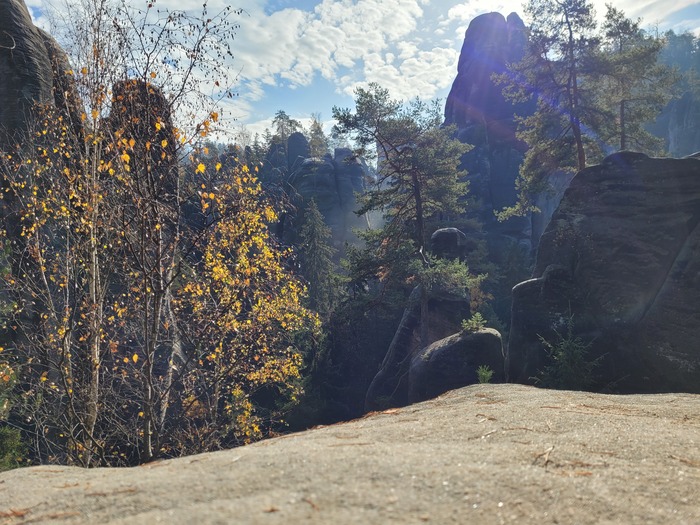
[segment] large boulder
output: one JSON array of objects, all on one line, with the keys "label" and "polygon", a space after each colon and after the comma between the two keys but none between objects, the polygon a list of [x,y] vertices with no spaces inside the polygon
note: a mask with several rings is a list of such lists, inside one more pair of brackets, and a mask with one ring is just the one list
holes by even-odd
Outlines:
[{"label": "large boulder", "polygon": [[499,332],[488,327],[475,332],[460,332],[431,344],[413,357],[410,364],[408,384],[408,402],[414,403],[434,398],[447,391],[478,383],[478,369],[483,366],[489,368],[493,374],[491,382],[504,382],[504,361],[502,340]]},{"label": "large boulder", "polygon": [[[462,320],[470,317],[470,298],[468,290],[456,290],[436,285],[425,295],[421,285],[415,287],[410,295],[401,320],[379,369],[368,389],[365,399],[365,409],[369,411],[392,406],[402,406],[415,401],[436,395],[436,384],[446,385],[448,389],[466,385],[461,378],[455,378],[450,374],[472,366],[475,344],[468,344],[469,350],[465,351],[463,344],[447,345],[450,349],[435,351],[424,348],[424,343],[430,345],[434,342],[444,340],[460,331]],[[466,239],[464,233],[454,227],[436,231],[430,242],[439,257],[459,259],[463,256]],[[409,376],[409,371],[414,367],[412,363],[426,361],[412,373],[413,381]],[[443,366],[448,362],[454,364],[452,372]],[[470,374],[464,373],[463,378],[469,378]],[[501,359],[498,370],[503,368]]]},{"label": "large boulder", "polygon": [[[642,154],[624,152],[608,156],[602,163],[579,172],[571,183],[540,242],[533,279],[516,286],[513,291],[512,323],[508,348],[508,370],[511,381],[530,382],[549,361],[542,339],[554,344],[563,337],[577,337],[588,347],[589,359],[601,359],[594,388],[628,392],[689,391],[700,392],[700,247],[700,158],[668,159],[650,158]],[[573,323],[571,333],[566,332],[569,321]]]}]

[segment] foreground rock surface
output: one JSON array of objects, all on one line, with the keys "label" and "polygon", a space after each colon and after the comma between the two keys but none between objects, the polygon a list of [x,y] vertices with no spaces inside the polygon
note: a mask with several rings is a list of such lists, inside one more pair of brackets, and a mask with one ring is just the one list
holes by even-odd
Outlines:
[{"label": "foreground rock surface", "polygon": [[136,468],[83,470],[76,468],[45,466],[12,471],[0,474],[0,523],[108,523],[112,524],[191,523],[462,523],[700,524],[700,454],[696,443],[700,430],[700,396],[689,394],[614,396],[576,392],[548,391],[520,385],[473,385],[425,403],[374,414],[355,421],[277,438],[234,450],[158,462]]}]

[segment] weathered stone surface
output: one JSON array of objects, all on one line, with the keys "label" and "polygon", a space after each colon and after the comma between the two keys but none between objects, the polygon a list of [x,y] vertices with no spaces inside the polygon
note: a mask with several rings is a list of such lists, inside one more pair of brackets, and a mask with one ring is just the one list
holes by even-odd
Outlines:
[{"label": "weathered stone surface", "polygon": [[469,297],[467,292],[460,297],[438,289],[430,292],[424,314],[421,303],[421,289],[419,285],[412,292],[396,332],[382,363],[367,392],[365,400],[365,410],[370,411],[395,406],[403,406],[409,403],[409,383],[408,372],[413,360],[421,351],[421,316],[426,315],[427,331],[427,341],[431,343],[441,340],[459,331],[462,320],[470,317]]},{"label": "weathered stone surface", "polygon": [[513,119],[513,106],[504,99],[501,89],[493,83],[492,75],[505,72],[506,63],[517,61],[523,56],[525,41],[525,25],[517,14],[511,13],[507,20],[499,13],[492,12],[474,18],[467,29],[458,64],[458,75],[454,82],[446,103],[445,114],[445,124],[456,124],[461,129],[480,124],[485,125],[490,136],[510,143],[515,141]]},{"label": "weathered stone surface", "polygon": [[304,135],[300,132],[295,132],[290,135],[287,141],[287,158],[288,173],[292,173],[301,166],[305,159],[310,158],[310,150],[308,141]]},{"label": "weathered stone surface", "polygon": [[481,366],[486,366],[493,371],[492,382],[504,382],[504,362],[503,347],[500,333],[493,329],[486,328],[474,333],[457,333],[436,342],[423,349],[411,360],[408,383],[408,402],[414,403],[434,398],[450,390],[478,383],[477,369]]},{"label": "weathered stone surface", "polygon": [[670,155],[678,157],[686,156],[700,151],[700,102],[695,98],[691,92],[686,92],[681,98],[672,102],[670,106],[668,129],[668,151]]},{"label": "weathered stone surface", "polygon": [[0,473],[0,516],[6,525],[26,523],[97,524],[302,524],[510,524],[543,525],[566,524],[688,525],[700,523],[700,455],[697,448],[700,431],[700,396],[687,394],[620,396],[545,390],[517,385],[475,385],[446,394],[435,400],[371,415],[358,420],[273,439],[236,449],[151,463],[138,468],[86,469],[50,465]]},{"label": "weathered stone surface", "polygon": [[66,54],[51,35],[34,26],[24,0],[8,0],[0,3],[0,97],[0,149],[11,149],[17,144],[25,145],[24,135],[31,127],[31,115],[37,105],[52,106],[58,109],[73,126],[73,131],[79,140],[82,135],[81,115],[83,110],[74,79],[70,74],[71,67]]},{"label": "weathered stone surface", "polygon": [[576,334],[590,344],[591,357],[603,356],[597,388],[629,392],[685,391],[700,392],[700,263],[700,158],[658,159],[635,153],[622,152],[606,158],[602,164],[582,170],[573,180],[541,240],[533,279],[514,287],[512,321],[508,353],[510,380],[528,383],[541,367],[545,356],[539,336],[551,341],[556,340],[555,330],[561,331],[569,317],[573,316]]},{"label": "weathered stone surface", "polygon": [[700,151],[700,101],[692,92],[688,91],[669,102],[654,122],[649,126],[649,130],[655,135],[663,139],[669,155],[675,157],[684,157]]},{"label": "weathered stone surface", "polygon": [[456,259],[462,261],[465,259],[470,244],[466,235],[460,230],[456,228],[450,227],[436,230],[431,236],[430,242],[431,246],[431,253],[439,258]]},{"label": "weathered stone surface", "polygon": [[351,150],[343,148],[337,148],[333,157],[326,155],[323,159],[309,158],[303,160],[297,169],[290,174],[287,180],[297,207],[302,209],[309,200],[314,199],[332,233],[332,244],[341,251],[346,242],[354,240],[353,229],[367,226],[366,218],[357,216],[354,212],[358,209],[356,194],[364,190],[365,179],[368,175],[366,166],[358,159],[354,157]]},{"label": "weathered stone surface", "polygon": [[6,0],[0,3],[0,95],[0,127],[4,141],[21,140],[21,136],[27,129],[29,115],[34,105],[51,103],[54,99],[52,65],[46,46],[46,40],[41,31],[34,26],[27,8],[23,0]]},{"label": "weathered stone surface", "polygon": [[572,176],[553,173],[549,178],[551,190],[535,197],[539,212],[503,221],[496,220],[495,213],[515,204],[518,198],[516,182],[527,146],[516,138],[517,123],[515,116],[528,116],[535,111],[535,100],[514,104],[503,96],[503,86],[494,81],[494,75],[507,74],[507,64],[519,61],[524,55],[527,44],[527,30],[522,20],[515,12],[505,18],[499,13],[492,12],[475,17],[467,29],[458,64],[458,73],[447,100],[445,110],[445,124],[454,124],[458,127],[457,135],[460,140],[475,147],[462,158],[462,167],[468,171],[469,193],[475,200],[476,217],[482,225],[490,251],[490,259],[497,264],[504,264],[504,256],[516,245],[533,252],[549,220]]}]

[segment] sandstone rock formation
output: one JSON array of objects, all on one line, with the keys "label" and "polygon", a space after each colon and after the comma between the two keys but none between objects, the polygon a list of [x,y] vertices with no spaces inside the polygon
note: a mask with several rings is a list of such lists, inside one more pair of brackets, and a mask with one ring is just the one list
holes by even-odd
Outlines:
[{"label": "sandstone rock formation", "polygon": [[66,55],[51,36],[34,26],[27,8],[23,0],[8,0],[0,3],[0,93],[2,97],[0,104],[0,148],[9,148],[22,141],[22,137],[30,125],[30,115],[36,104],[49,104],[66,111],[67,115],[75,125],[79,125],[81,109],[74,82],[68,73],[70,67]]},{"label": "sandstone rock formation", "polygon": [[700,151],[700,101],[690,92],[685,92],[680,99],[672,101],[666,111],[668,120],[666,138],[668,145],[668,151],[671,156],[680,157],[686,156]]},{"label": "sandstone rock formation", "polygon": [[515,218],[499,224],[493,213],[513,204],[517,197],[515,182],[522,159],[525,146],[515,138],[515,112],[525,114],[532,110],[527,106],[517,107],[504,99],[501,87],[494,82],[494,76],[506,72],[506,63],[519,61],[524,53],[527,38],[524,24],[517,14],[511,13],[506,20],[500,13],[493,12],[481,15],[472,20],[466,32],[458,63],[458,72],[447,99],[445,110],[445,125],[457,125],[459,140],[475,146],[463,159],[463,166],[467,171],[470,184],[470,195],[477,199],[479,211],[478,217],[483,224],[491,244],[501,245],[505,239],[531,245],[531,229],[528,218]]},{"label": "sandstone rock formation", "polygon": [[[380,367],[369,387],[365,399],[365,410],[370,411],[395,406],[404,406],[411,402],[409,395],[410,384],[408,372],[412,361],[421,351],[421,321],[427,322],[427,341],[432,342],[439,341],[459,331],[462,319],[469,318],[470,312],[469,299],[468,295],[456,296],[435,290],[429,294],[428,299],[426,319],[422,320],[421,287],[417,286],[411,294],[398,327]],[[458,386],[463,386],[470,383],[465,382]]]},{"label": "sandstone rock formation", "polygon": [[[354,240],[353,229],[368,227],[365,217],[359,217],[354,213],[357,208],[356,194],[364,190],[365,178],[369,176],[367,167],[358,159],[352,155],[352,150],[344,148],[336,148],[333,157],[329,154],[322,158],[302,158],[298,155],[289,161],[291,166],[297,166],[287,177],[289,192],[297,208],[304,209],[306,202],[314,199],[332,233],[332,244],[342,253],[345,243]],[[290,143],[290,151],[304,151],[298,143],[292,148]]]},{"label": "sandstone rock formation", "polygon": [[410,365],[408,383],[408,402],[415,403],[436,397],[447,391],[478,383],[477,369],[482,366],[488,367],[493,373],[491,381],[495,383],[504,382],[504,365],[503,347],[500,333],[493,329],[486,328],[473,333],[458,333],[429,345],[412,358]]},{"label": "sandstone rock formation", "polygon": [[435,231],[431,236],[431,250],[432,254],[439,258],[446,258],[464,261],[470,246],[469,240],[465,234],[459,229],[452,227],[442,228]]},{"label": "sandstone rock formation", "polygon": [[[472,337],[460,334],[462,320],[470,318],[470,299],[467,289],[460,293],[436,287],[427,294],[427,304],[423,305],[422,289],[420,285],[412,291],[398,327],[380,367],[369,387],[365,399],[365,409],[369,411],[394,406],[401,406],[433,397],[451,388],[456,388],[477,382],[476,369],[481,365],[487,365],[496,372],[494,379],[502,379],[503,355],[500,335],[494,330],[487,330],[483,333]],[[459,259],[463,256],[467,238],[464,233],[455,228],[445,228],[435,232],[431,239],[431,252],[437,256]],[[428,347],[422,348],[421,327],[425,322]]]},{"label": "sandstone rock formation", "polygon": [[700,301],[700,158],[670,159],[649,158],[643,154],[624,152],[608,156],[602,164],[585,169],[576,175],[541,240],[533,279],[520,284],[513,289],[512,323],[508,351],[509,380],[529,383],[547,360],[540,336],[552,343],[564,331],[568,320],[573,316],[574,334],[590,345],[590,358],[601,357],[597,381],[593,388],[627,392],[700,391]]},{"label": "sandstone rock formation", "polygon": [[515,138],[517,125],[515,115],[528,116],[535,111],[535,100],[514,104],[503,97],[503,86],[494,80],[494,75],[507,74],[507,64],[521,60],[525,53],[527,42],[527,29],[517,13],[510,13],[506,19],[499,13],[493,12],[478,16],[472,20],[466,32],[458,63],[458,72],[448,96],[445,108],[445,125],[456,125],[459,140],[475,147],[463,157],[463,168],[467,170],[470,186],[469,195],[476,200],[477,217],[483,226],[493,261],[500,264],[513,243],[533,252],[571,177],[563,177],[556,173],[551,176],[551,191],[539,195],[536,202],[540,212],[499,222],[494,213],[513,205],[517,200],[516,181],[526,148],[525,144]]},{"label": "sandstone rock formation", "polygon": [[286,524],[486,524],[593,524],[675,525],[700,523],[700,455],[696,444],[700,430],[700,399],[698,395],[611,396],[574,392],[550,391],[517,385],[474,385],[410,407],[377,413],[355,421],[288,435],[236,449],[151,463],[137,468],[83,469],[50,465],[0,472],[0,522],[9,525],[26,523],[95,524]]}]

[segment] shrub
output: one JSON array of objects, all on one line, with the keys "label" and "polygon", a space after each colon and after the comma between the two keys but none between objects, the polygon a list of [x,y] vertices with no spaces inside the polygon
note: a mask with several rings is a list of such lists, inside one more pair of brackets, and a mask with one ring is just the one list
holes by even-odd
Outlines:
[{"label": "shrub", "polygon": [[0,427],[0,472],[19,467],[22,459],[27,452],[22,442],[19,430],[8,427]]},{"label": "shrub", "polygon": [[475,333],[486,327],[486,321],[481,314],[477,312],[468,320],[463,320],[461,324],[462,332],[469,333]]},{"label": "shrub", "polygon": [[493,376],[494,372],[491,368],[486,365],[480,365],[477,370],[477,376],[479,384],[485,384],[490,383]]},{"label": "shrub", "polygon": [[549,358],[549,363],[534,378],[537,385],[547,388],[579,390],[590,389],[595,381],[595,370],[598,366],[601,358],[591,359],[589,355],[590,342],[586,343],[578,336],[574,335],[573,331],[574,325],[573,316],[570,316],[567,322],[567,328],[565,336],[555,330],[557,338],[556,342],[551,342],[539,335],[540,340],[544,346]]}]

